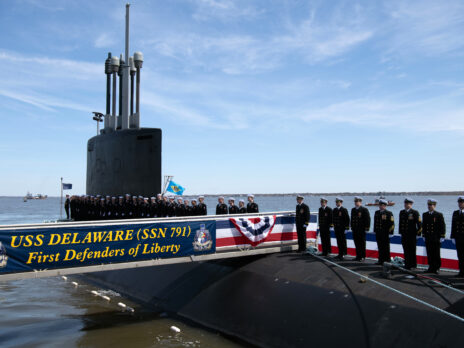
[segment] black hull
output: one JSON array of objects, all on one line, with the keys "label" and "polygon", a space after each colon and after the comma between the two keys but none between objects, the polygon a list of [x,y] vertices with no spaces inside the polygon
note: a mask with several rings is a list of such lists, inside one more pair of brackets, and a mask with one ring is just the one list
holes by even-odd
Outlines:
[{"label": "black hull", "polygon": [[[156,309],[166,310],[192,321],[259,346],[274,347],[337,347],[344,346],[369,347],[416,346],[436,346],[457,347],[462,345],[464,324],[438,311],[370,282],[361,282],[359,277],[320,261],[311,256],[291,253],[247,257],[221,261],[164,266],[88,274],[88,279]],[[383,279],[380,266],[343,262],[345,266],[360,272],[436,306],[462,316],[464,315],[464,296],[439,286],[431,286],[423,282],[404,278],[404,274],[398,273],[391,280]]]}]

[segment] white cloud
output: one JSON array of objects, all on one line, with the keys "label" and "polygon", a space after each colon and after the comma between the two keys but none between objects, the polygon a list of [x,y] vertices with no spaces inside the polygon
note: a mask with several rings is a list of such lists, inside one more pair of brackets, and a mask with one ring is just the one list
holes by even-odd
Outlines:
[{"label": "white cloud", "polygon": [[94,42],[94,46],[97,48],[105,48],[113,46],[116,42],[116,39],[109,34],[107,33],[100,33],[96,38]]},{"label": "white cloud", "polygon": [[405,56],[414,53],[418,53],[429,56],[439,56],[445,54],[456,52],[464,47],[464,42],[462,39],[462,35],[464,28],[464,2],[457,0],[442,1],[426,0],[418,1],[389,1],[385,3],[385,10],[387,17],[383,30],[385,35],[387,50],[387,55],[394,55]]},{"label": "white cloud", "polygon": [[254,19],[264,12],[264,10],[258,10],[257,8],[250,6],[250,1],[213,0],[197,0],[192,2],[194,2],[196,6],[196,10],[193,14],[193,18],[198,21],[215,20],[219,19],[225,21],[230,21],[238,19]]}]

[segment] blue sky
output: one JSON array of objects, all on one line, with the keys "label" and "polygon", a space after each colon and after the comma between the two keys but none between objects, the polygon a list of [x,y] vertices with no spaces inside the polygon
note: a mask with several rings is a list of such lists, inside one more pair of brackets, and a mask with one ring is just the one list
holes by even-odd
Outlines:
[{"label": "blue sky", "polygon": [[[143,51],[141,126],[163,128],[163,173],[175,175],[175,181],[187,188],[186,193],[251,192],[259,193],[292,192],[462,190],[464,113],[464,1],[237,1],[201,0],[135,1],[131,4],[131,51]],[[124,49],[124,1],[16,1],[0,0],[0,118],[2,122],[0,129],[0,195],[21,195],[28,191],[59,195],[59,177],[74,184],[73,194],[85,192],[86,142],[97,131],[90,112],[105,109],[105,88],[104,61],[109,51],[119,55]]]}]

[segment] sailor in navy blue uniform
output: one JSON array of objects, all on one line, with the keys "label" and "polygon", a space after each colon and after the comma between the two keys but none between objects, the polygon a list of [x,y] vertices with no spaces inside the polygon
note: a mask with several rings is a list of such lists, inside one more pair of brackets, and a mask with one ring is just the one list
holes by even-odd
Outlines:
[{"label": "sailor in navy blue uniform", "polygon": [[347,255],[347,248],[346,237],[345,233],[349,230],[350,226],[350,218],[347,209],[342,206],[344,200],[340,197],[336,197],[336,206],[333,210],[333,221],[335,233],[337,241],[338,250],[338,254],[337,259],[343,260],[344,256]]},{"label": "sailor in navy blue uniform", "polygon": [[321,206],[319,209],[318,219],[319,225],[319,230],[321,241],[322,247],[322,251],[321,256],[327,256],[331,253],[331,240],[330,231],[333,227],[333,223],[332,208],[328,207],[327,204],[328,200],[322,196],[320,200]]},{"label": "sailor in navy blue uniform", "polygon": [[249,194],[248,196],[247,213],[257,213],[259,212],[259,208],[257,203],[254,202],[254,196],[253,194]]},{"label": "sailor in navy blue uniform", "polygon": [[298,194],[297,199],[295,221],[297,230],[298,242],[298,252],[302,252],[306,251],[307,247],[307,238],[306,231],[310,221],[310,210],[308,206],[304,202],[304,197]]},{"label": "sailor in navy blue uniform", "polygon": [[378,249],[378,260],[377,264],[381,265],[385,262],[391,262],[390,247],[390,235],[393,235],[394,231],[394,217],[391,211],[386,209],[388,202],[383,199],[379,199],[379,210],[376,211],[374,217],[374,232],[375,232]]},{"label": "sailor in navy blue uniform", "polygon": [[419,212],[411,208],[414,202],[411,198],[405,198],[404,203],[404,209],[400,211],[399,216],[399,233],[401,236],[402,244],[404,252],[405,266],[406,269],[417,268],[416,253],[416,241],[422,233],[422,221]]},{"label": "sailor in navy blue uniform", "polygon": [[204,196],[199,196],[198,201],[199,201],[198,206],[198,215],[204,216],[207,215],[207,207],[205,203],[204,202]]},{"label": "sailor in navy blue uniform", "polygon": [[235,204],[235,199],[232,197],[230,197],[228,201],[229,204],[228,211],[229,214],[237,214],[239,213],[239,209]]},{"label": "sailor in navy blue uniform", "polygon": [[198,216],[199,214],[198,206],[197,201],[197,199],[193,198],[192,197],[191,204],[191,216]]},{"label": "sailor in navy blue uniform", "polygon": [[67,195],[66,196],[65,204],[64,205],[67,218],[69,221],[70,215],[70,197],[71,196]]},{"label": "sailor in navy blue uniform", "polygon": [[453,212],[452,221],[451,236],[450,236],[453,242],[456,246],[457,254],[459,262],[459,269],[460,271],[458,276],[464,277],[464,196],[458,197],[458,203],[459,209]]},{"label": "sailor in navy blue uniform", "polygon": [[247,213],[247,209],[246,209],[244,200],[242,199],[240,199],[239,202],[239,213],[241,214],[245,214]]},{"label": "sailor in navy blue uniform", "polygon": [[353,234],[353,240],[355,245],[356,251],[356,256],[355,261],[364,261],[366,254],[366,233],[369,232],[371,220],[370,214],[368,209],[362,206],[363,197],[355,196],[354,201],[355,207],[352,208],[351,213],[351,227]]},{"label": "sailor in navy blue uniform", "polygon": [[441,266],[441,258],[440,254],[441,242],[445,239],[446,227],[444,218],[442,213],[435,211],[436,207],[437,201],[433,199],[429,199],[427,203],[428,207],[428,211],[423,213],[422,219],[423,221],[423,230],[422,232],[425,242],[429,267],[426,273],[437,273]]},{"label": "sailor in navy blue uniform", "polygon": [[178,198],[177,200],[177,204],[175,210],[175,216],[178,217],[185,216],[186,211],[184,203],[182,198]]},{"label": "sailor in navy blue uniform", "polygon": [[227,205],[224,202],[224,197],[220,196],[218,199],[218,203],[216,207],[216,215],[224,215],[228,213]]}]

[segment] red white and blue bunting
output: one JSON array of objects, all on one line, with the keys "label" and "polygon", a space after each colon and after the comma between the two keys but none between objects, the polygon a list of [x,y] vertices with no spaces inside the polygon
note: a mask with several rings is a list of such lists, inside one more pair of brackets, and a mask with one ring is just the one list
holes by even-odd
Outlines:
[{"label": "red white and blue bunting", "polygon": [[268,216],[263,216],[252,218],[230,218],[230,220],[235,227],[249,242],[253,247],[259,244],[264,242],[271,233],[273,229],[276,222],[276,215],[270,215]]}]

